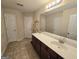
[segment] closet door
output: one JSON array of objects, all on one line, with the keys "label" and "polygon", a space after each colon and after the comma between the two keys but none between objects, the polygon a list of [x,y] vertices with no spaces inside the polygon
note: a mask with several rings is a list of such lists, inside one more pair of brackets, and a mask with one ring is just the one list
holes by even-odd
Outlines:
[{"label": "closet door", "polygon": [[68,26],[68,30],[67,37],[73,39],[75,39],[76,41],[77,37],[77,16],[78,15],[74,14],[70,16],[69,25]]},{"label": "closet door", "polygon": [[32,16],[25,16],[24,19],[24,26],[25,34],[25,38],[32,38]]},{"label": "closet door", "polygon": [[5,13],[4,17],[5,17],[6,30],[7,30],[8,42],[16,41],[16,15],[14,14],[9,13]]}]

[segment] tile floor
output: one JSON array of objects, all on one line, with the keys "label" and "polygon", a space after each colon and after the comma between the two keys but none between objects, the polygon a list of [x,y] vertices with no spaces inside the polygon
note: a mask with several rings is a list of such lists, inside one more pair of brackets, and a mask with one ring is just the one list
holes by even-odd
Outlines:
[{"label": "tile floor", "polygon": [[9,43],[7,48],[4,54],[4,56],[10,57],[8,58],[10,59],[40,59],[36,52],[35,51],[31,43],[31,39],[24,39],[21,41],[17,41]]}]

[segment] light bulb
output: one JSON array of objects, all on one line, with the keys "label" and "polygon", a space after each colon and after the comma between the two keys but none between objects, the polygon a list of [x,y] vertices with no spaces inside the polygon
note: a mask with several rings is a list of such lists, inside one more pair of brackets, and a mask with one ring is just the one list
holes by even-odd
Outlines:
[{"label": "light bulb", "polygon": [[48,7],[49,8],[53,5],[51,4],[49,4]]},{"label": "light bulb", "polygon": [[60,0],[56,0],[56,3],[60,3],[62,1]]},{"label": "light bulb", "polygon": [[54,2],[51,3],[52,6],[56,4],[55,0]]},{"label": "light bulb", "polygon": [[47,5],[46,8],[50,8],[60,3],[62,0],[56,0],[52,2]]}]

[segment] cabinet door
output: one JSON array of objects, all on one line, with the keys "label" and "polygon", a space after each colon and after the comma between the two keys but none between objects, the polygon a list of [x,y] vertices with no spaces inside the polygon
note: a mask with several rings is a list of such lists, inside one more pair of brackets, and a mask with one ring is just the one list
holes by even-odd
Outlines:
[{"label": "cabinet door", "polygon": [[58,54],[56,54],[53,50],[49,49],[48,50],[49,54],[50,52],[50,59],[58,59]]},{"label": "cabinet door", "polygon": [[36,40],[34,36],[32,36],[32,43],[35,48],[36,42]]},{"label": "cabinet door", "polygon": [[41,48],[41,59],[50,59],[50,55],[49,54],[42,46]]},{"label": "cabinet door", "polygon": [[39,56],[40,54],[40,44],[36,44],[35,48],[37,53],[38,53]]},{"label": "cabinet door", "polygon": [[38,54],[40,55],[40,41],[36,38],[33,36],[32,37],[32,42],[33,46]]},{"label": "cabinet door", "polygon": [[56,54],[52,53],[51,55],[50,53],[50,59],[58,59]]},{"label": "cabinet door", "polygon": [[50,59],[64,59],[52,50],[50,52]]},{"label": "cabinet door", "polygon": [[64,58],[58,55],[58,59],[64,59]]}]

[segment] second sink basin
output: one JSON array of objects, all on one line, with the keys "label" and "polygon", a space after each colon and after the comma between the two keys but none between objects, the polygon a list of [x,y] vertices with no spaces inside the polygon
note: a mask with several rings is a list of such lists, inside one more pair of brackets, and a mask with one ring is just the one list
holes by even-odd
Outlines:
[{"label": "second sink basin", "polygon": [[57,41],[52,41],[51,44],[56,46],[57,48],[62,49],[67,49],[66,44],[65,43],[61,43]]}]

